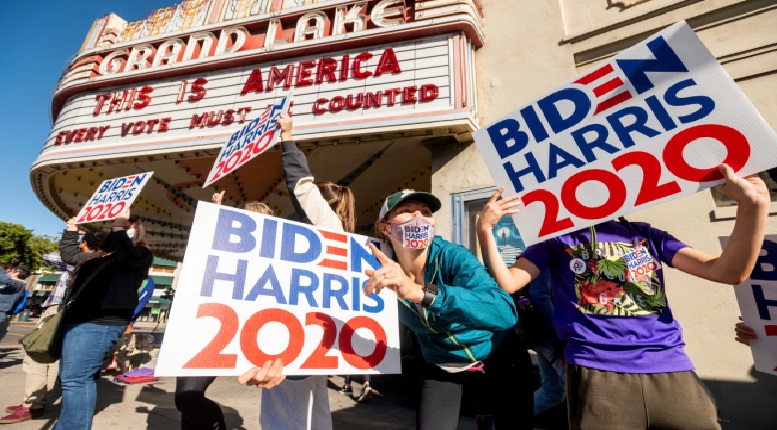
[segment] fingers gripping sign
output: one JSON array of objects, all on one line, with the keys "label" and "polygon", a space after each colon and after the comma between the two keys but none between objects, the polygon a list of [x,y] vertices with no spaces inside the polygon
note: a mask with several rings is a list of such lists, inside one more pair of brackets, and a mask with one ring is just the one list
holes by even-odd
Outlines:
[{"label": "fingers gripping sign", "polygon": [[214,193],[212,196],[212,203],[221,205],[222,203],[225,192],[225,189],[220,192]]},{"label": "fingers gripping sign", "polygon": [[274,361],[268,360],[261,368],[253,367],[238,377],[239,384],[254,385],[258,388],[271,388],[277,386],[287,377],[282,374],[283,366],[281,359],[277,359]]}]

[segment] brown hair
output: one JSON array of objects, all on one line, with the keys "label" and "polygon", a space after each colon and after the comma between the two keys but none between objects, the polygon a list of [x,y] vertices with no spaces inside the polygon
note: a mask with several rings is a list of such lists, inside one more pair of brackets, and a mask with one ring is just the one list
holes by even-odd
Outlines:
[{"label": "brown hair", "polygon": [[145,229],[142,223],[139,219],[130,219],[131,226],[128,228],[133,228],[135,231],[134,237],[132,239],[132,244],[135,246],[139,246],[148,247],[146,239],[146,234]]},{"label": "brown hair", "polygon": [[323,197],[341,221],[344,231],[352,234],[355,230],[356,221],[355,216],[355,199],[352,192],[349,187],[338,185],[332,182],[318,182],[317,185]]},{"label": "brown hair", "polygon": [[274,211],[266,204],[262,202],[256,201],[251,201],[245,203],[244,209],[250,211],[268,215],[274,216]]}]

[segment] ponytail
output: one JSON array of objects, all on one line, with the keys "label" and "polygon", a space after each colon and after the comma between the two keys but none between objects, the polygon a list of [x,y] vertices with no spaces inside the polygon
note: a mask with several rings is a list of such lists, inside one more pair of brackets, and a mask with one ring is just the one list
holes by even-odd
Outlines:
[{"label": "ponytail", "polygon": [[356,219],[355,218],[355,199],[352,192],[349,187],[338,185],[332,182],[321,182],[316,184],[320,190],[321,194],[341,221],[344,232],[353,233],[355,230]]}]

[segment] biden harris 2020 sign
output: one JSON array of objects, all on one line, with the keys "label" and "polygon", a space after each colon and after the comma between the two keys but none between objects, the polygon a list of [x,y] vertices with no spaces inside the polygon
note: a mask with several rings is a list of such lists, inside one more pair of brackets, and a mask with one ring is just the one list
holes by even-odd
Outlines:
[{"label": "biden harris 2020 sign", "polygon": [[614,57],[539,99],[476,131],[473,136],[497,185],[505,188],[505,196],[520,195],[525,207],[513,217],[523,239],[529,245],[647,207],[697,192],[722,182],[722,176],[715,167],[724,161],[740,175],[755,173],[777,166],[777,136],[714,57],[685,22],[679,22]]},{"label": "biden harris 2020 sign", "polygon": [[393,293],[365,296],[362,288],[367,279],[364,270],[380,268],[380,264],[366,245],[371,242],[388,253],[385,243],[369,237],[330,231],[253,212],[200,202],[198,206],[155,372],[156,376],[239,375],[251,368],[279,358],[283,361],[285,375],[320,375],[400,372],[399,335],[396,297]]}]

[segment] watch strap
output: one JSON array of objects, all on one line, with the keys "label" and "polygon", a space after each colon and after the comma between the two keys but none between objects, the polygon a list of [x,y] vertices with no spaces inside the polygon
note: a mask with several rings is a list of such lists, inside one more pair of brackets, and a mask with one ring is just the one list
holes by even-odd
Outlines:
[{"label": "watch strap", "polygon": [[436,298],[438,293],[438,288],[435,284],[431,283],[425,283],[423,288],[424,296],[420,304],[424,308],[428,308],[432,305]]}]

